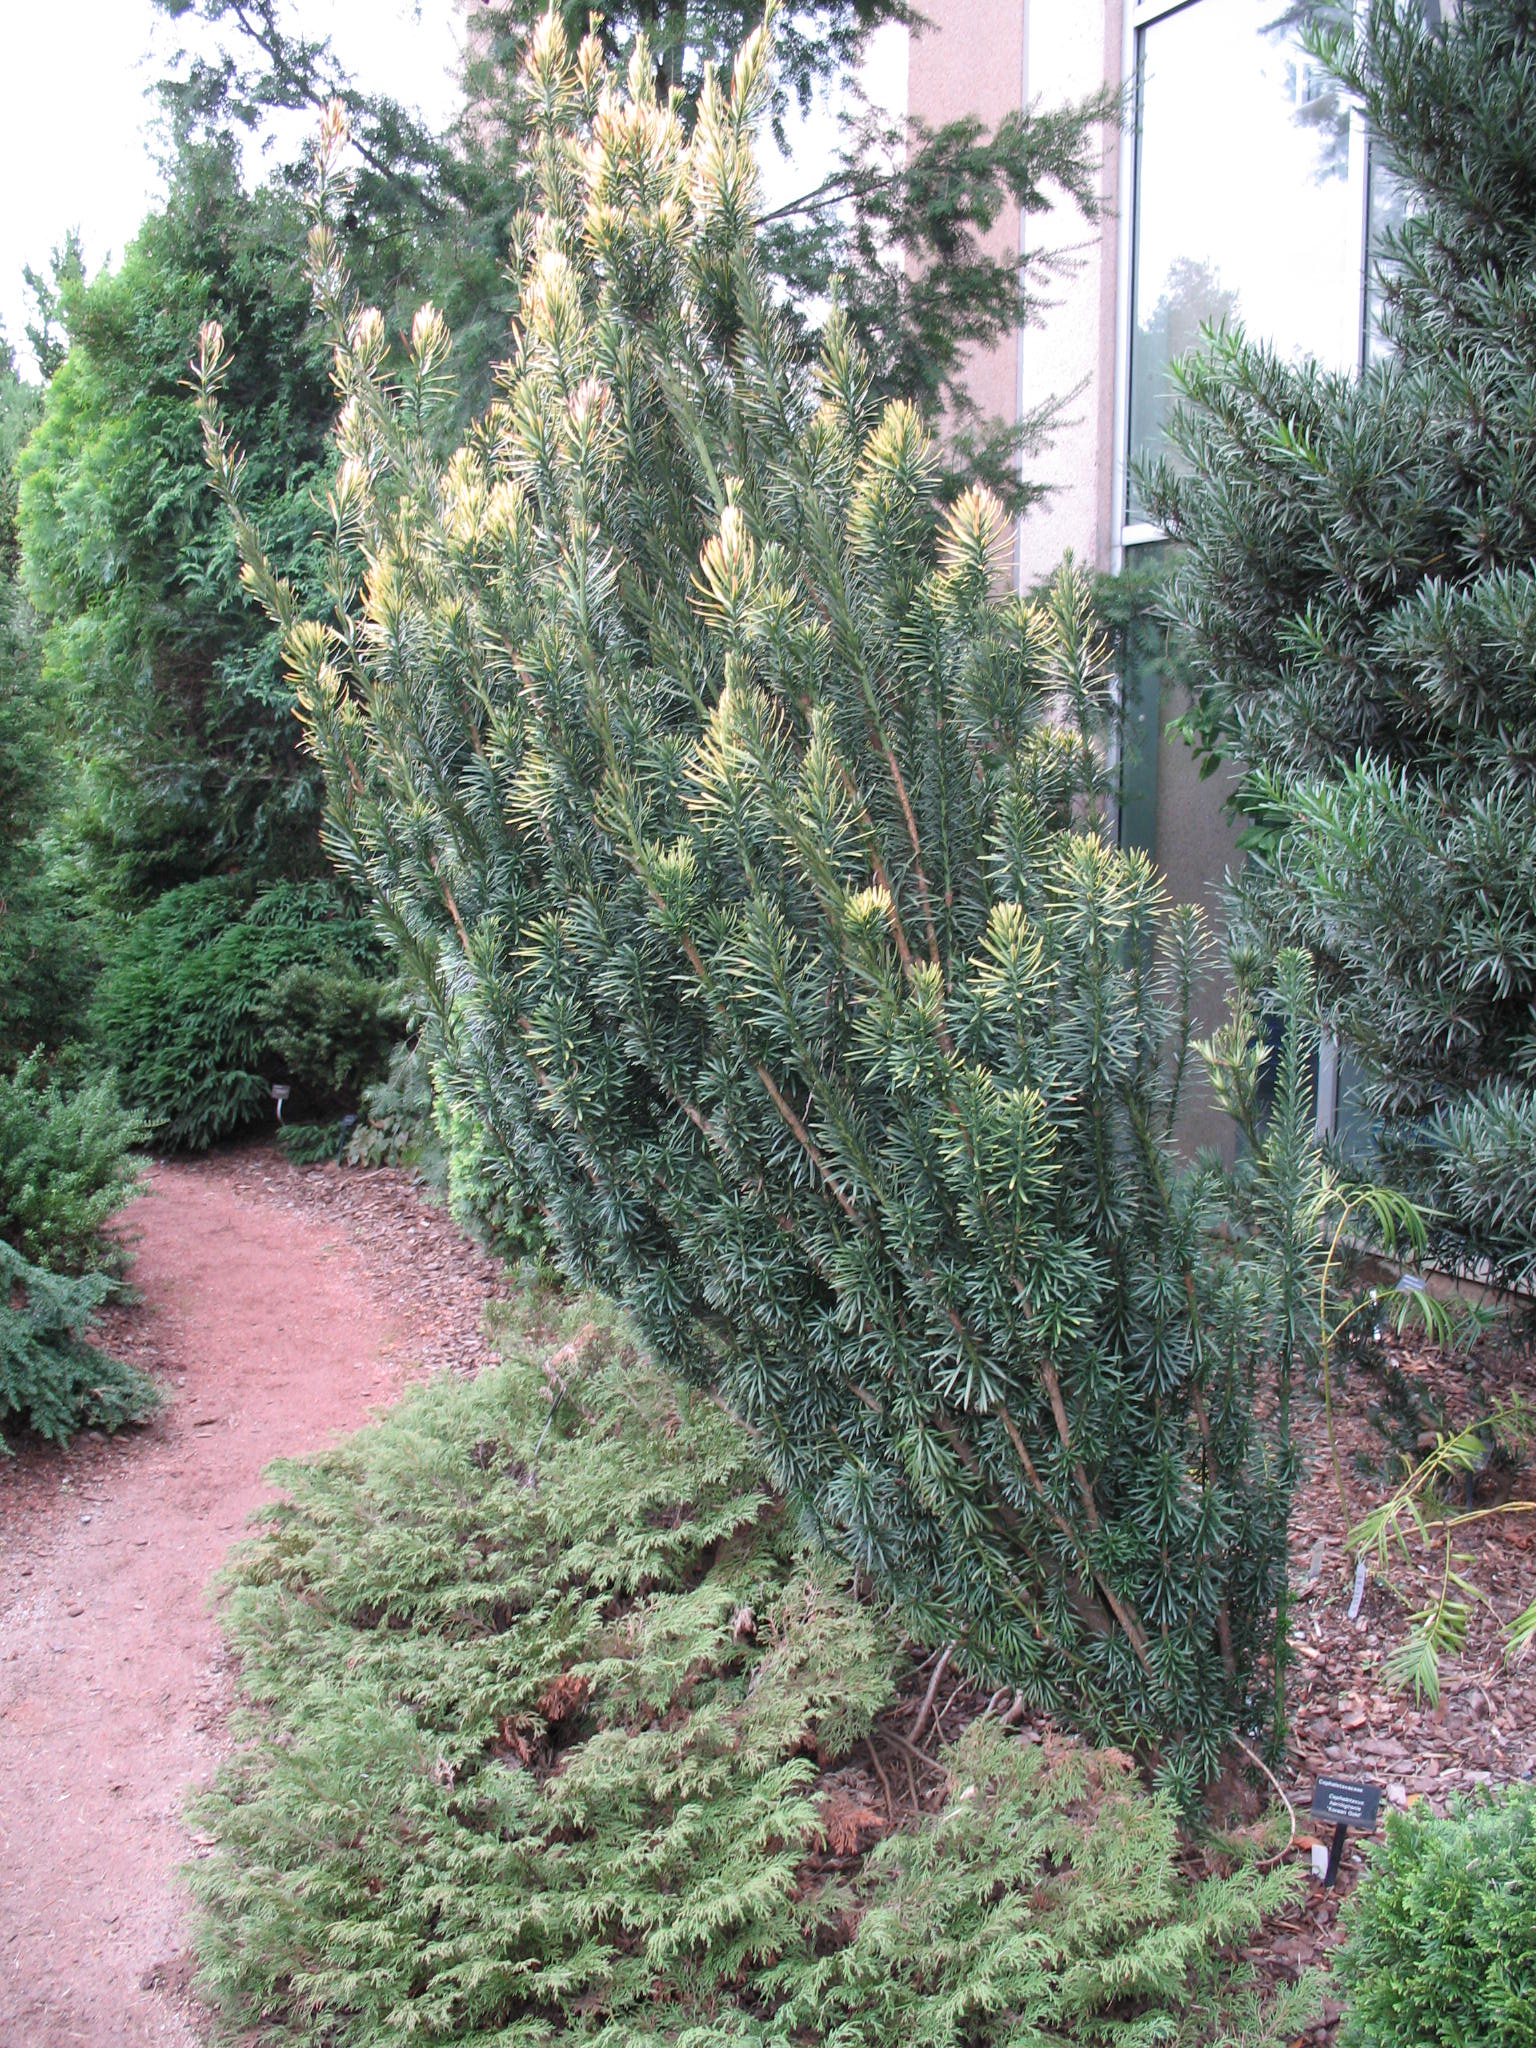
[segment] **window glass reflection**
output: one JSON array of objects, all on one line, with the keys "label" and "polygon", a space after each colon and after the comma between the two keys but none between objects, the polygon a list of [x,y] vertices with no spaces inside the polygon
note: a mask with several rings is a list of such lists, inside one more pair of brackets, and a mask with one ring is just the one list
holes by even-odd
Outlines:
[{"label": "window glass reflection", "polygon": [[[1192,4],[1149,25],[1138,37],[1138,160],[1130,403],[1130,453],[1134,460],[1160,451],[1170,396],[1166,367],[1173,358],[1199,345],[1202,324],[1235,319],[1288,356],[1311,354],[1333,367],[1352,367],[1358,359],[1361,319],[1358,199],[1351,196],[1348,107],[1332,81],[1301,48],[1296,31],[1308,0],[1194,0]],[[1143,519],[1132,477],[1128,518]]]},{"label": "window glass reflection", "polygon": [[[1118,761],[1117,821],[1119,845],[1155,854],[1159,744],[1164,717],[1163,684],[1169,654],[1167,629],[1145,604],[1131,607],[1131,620],[1120,637],[1119,658],[1121,686],[1116,738]],[[1127,550],[1123,571],[1130,589],[1171,567],[1175,549],[1165,543],[1143,543]]]}]

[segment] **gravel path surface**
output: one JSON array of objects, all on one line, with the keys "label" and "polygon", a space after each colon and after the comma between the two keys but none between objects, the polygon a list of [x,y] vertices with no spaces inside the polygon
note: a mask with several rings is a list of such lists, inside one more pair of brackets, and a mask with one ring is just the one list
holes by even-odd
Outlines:
[{"label": "gravel path surface", "polygon": [[188,1905],[176,1872],[201,1847],[182,1821],[188,1790],[207,1781],[224,1749],[233,1685],[206,1593],[248,1517],[272,1492],[260,1476],[270,1460],[333,1442],[425,1370],[475,1370],[489,1355],[481,1324],[501,1274],[402,1173],[296,1169],[267,1147],[253,1147],[205,1160],[155,1165],[130,1216],[140,1306],[114,1312],[106,1341],[156,1376],[167,1402],[153,1424],[110,1441],[87,1435],[66,1453],[40,1446],[0,1463],[0,2048],[124,2048],[201,2040],[200,2015],[190,1993]]}]

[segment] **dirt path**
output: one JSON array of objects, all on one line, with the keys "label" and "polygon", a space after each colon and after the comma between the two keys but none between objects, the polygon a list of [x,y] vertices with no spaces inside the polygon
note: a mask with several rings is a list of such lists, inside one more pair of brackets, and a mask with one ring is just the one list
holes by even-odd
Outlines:
[{"label": "dirt path", "polygon": [[247,1517],[270,1493],[260,1474],[273,1457],[325,1445],[395,1393],[422,1362],[476,1364],[479,1322],[495,1271],[397,1176],[299,1172],[269,1152],[153,1169],[149,1195],[131,1214],[140,1241],[133,1277],[145,1300],[117,1332],[120,1348],[155,1366],[168,1402],[153,1426],[114,1441],[84,1440],[67,1455],[35,1450],[0,1468],[0,2048],[196,2043],[201,2031],[190,1996],[188,1910],[175,1872],[198,1848],[181,1820],[188,1787],[206,1782],[222,1750],[232,1684],[205,1590]]}]

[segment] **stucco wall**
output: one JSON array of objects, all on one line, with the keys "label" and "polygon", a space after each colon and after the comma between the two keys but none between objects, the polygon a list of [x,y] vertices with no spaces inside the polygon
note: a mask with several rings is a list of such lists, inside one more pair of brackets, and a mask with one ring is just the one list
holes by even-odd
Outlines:
[{"label": "stucco wall", "polygon": [[[1051,486],[1051,496],[1024,521],[1015,566],[1026,586],[1048,573],[1069,547],[1079,559],[1107,567],[1111,548],[1119,138],[1109,134],[1100,174],[1101,219],[1091,224],[1069,203],[1023,224],[1026,249],[1060,253],[1063,271],[1035,285],[1050,301],[1039,322],[992,351],[978,352],[970,368],[970,391],[985,414],[1013,421],[1052,397],[1065,402],[1051,445],[1026,457],[1026,474]],[[1122,51],[1121,0],[924,0],[929,27],[912,34],[907,105],[912,115],[934,126],[973,113],[990,125],[1029,101],[1052,107],[1118,83]],[[988,242],[992,253],[1002,257],[1021,248],[1019,213],[1010,207],[1000,218]]]}]

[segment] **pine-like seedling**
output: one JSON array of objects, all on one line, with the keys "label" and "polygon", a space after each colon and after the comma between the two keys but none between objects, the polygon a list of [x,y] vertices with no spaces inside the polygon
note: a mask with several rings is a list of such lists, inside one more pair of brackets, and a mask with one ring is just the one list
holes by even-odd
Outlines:
[{"label": "pine-like seedling", "polygon": [[[1111,682],[1081,576],[1068,569],[1041,605],[997,594],[1004,521],[984,491],[940,505],[934,453],[910,406],[873,404],[866,367],[836,319],[816,377],[800,366],[766,289],[754,238],[753,128],[768,89],[768,41],[747,44],[728,90],[711,83],[690,136],[654,95],[643,49],[621,90],[590,41],[574,54],[550,19],[529,55],[540,195],[503,397],[445,467],[429,447],[450,341],[430,307],[414,323],[410,374],[390,382],[379,315],[355,307],[323,212],[310,249],[319,298],[336,334],[342,461],[334,496],[336,621],[305,621],[240,509],[240,465],[217,410],[222,338],[205,333],[201,371],[210,460],[239,527],[249,583],[281,620],[303,711],[327,771],[333,852],[376,904],[421,1007],[446,1093],[538,1200],[569,1274],[624,1301],[660,1361],[717,1391],[753,1429],[774,1475],[816,1531],[877,1580],[914,1630],[1099,1736],[1156,1751],[1186,1796],[1206,1780],[1228,1735],[1269,1711],[1292,1462],[1283,1429],[1255,1425],[1255,1391],[1289,1372],[1305,1267],[1284,1202],[1234,1250],[1212,1244],[1228,1210],[1215,1172],[1178,1170],[1170,1143],[1188,1068],[1190,993],[1203,945],[1194,913],[1170,909],[1151,865],[1112,846],[1100,820]],[[334,202],[339,123],[321,145],[321,208]]]},{"label": "pine-like seedling", "polygon": [[1466,0],[1436,28],[1407,0],[1370,0],[1358,25],[1315,37],[1316,51],[1367,110],[1375,143],[1406,195],[1407,224],[1385,237],[1382,282],[1386,351],[1357,378],[1289,364],[1232,331],[1179,368],[1182,399],[1169,431],[1178,457],[1145,481],[1150,509],[1186,549],[1174,588],[1196,686],[1193,721],[1207,747],[1238,760],[1251,852],[1240,881],[1242,909],[1266,942],[1311,950],[1327,1023],[1360,1066],[1386,1172],[1440,1213],[1442,1255],[1491,1264],[1513,1280],[1536,1274],[1536,442],[1536,10],[1507,0]]}]

